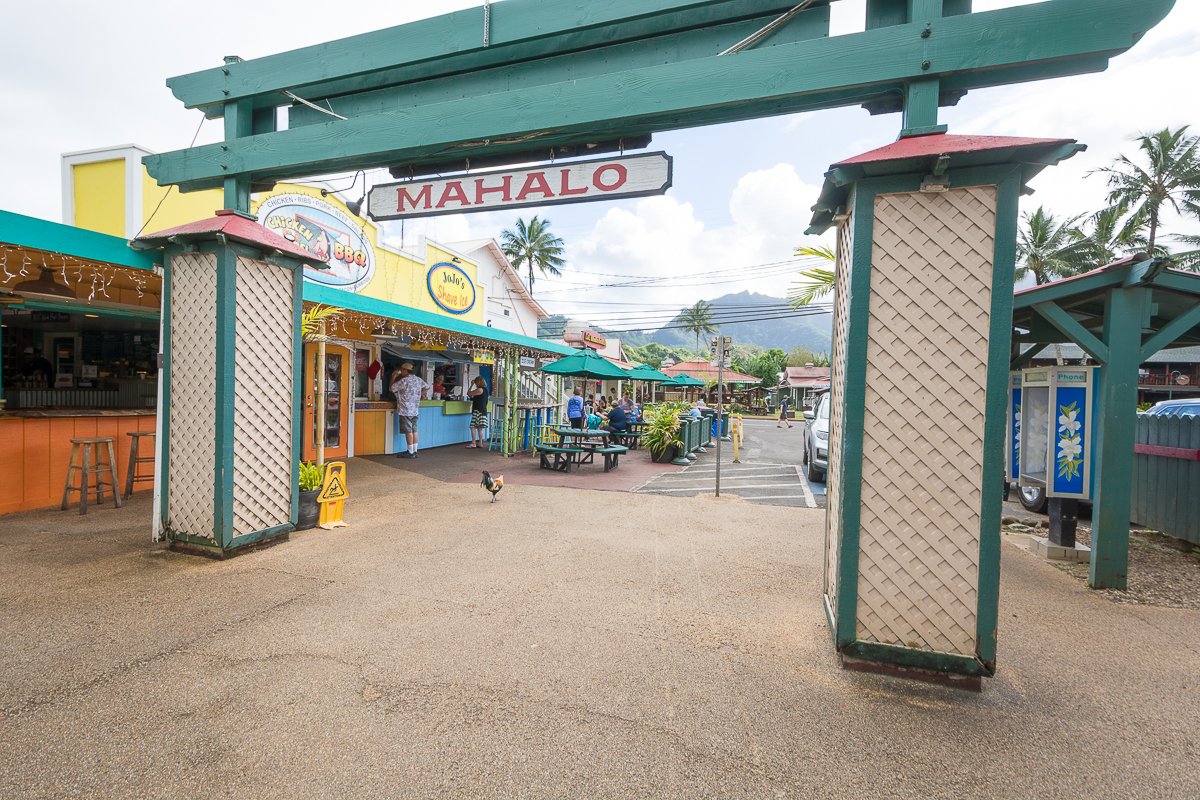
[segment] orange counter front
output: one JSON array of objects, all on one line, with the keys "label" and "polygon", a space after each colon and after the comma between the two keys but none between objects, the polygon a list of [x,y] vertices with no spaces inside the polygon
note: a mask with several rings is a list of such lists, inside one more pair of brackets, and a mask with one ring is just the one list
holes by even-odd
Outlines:
[{"label": "orange counter front", "polygon": [[[0,458],[3,464],[5,490],[0,495],[0,514],[53,507],[60,504],[71,453],[71,438],[111,437],[117,458],[119,489],[124,488],[130,439],[128,432],[155,430],[156,421],[154,411],[81,411],[14,412],[0,415]],[[138,491],[150,491],[150,483],[141,483]],[[150,456],[152,452],[140,452],[140,456]],[[140,445],[144,451],[147,443],[145,439]],[[150,465],[141,465],[144,471]]]}]

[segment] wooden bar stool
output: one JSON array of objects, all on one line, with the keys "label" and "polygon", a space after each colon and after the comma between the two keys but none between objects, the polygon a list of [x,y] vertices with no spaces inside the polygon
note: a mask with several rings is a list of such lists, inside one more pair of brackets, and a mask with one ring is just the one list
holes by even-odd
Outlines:
[{"label": "wooden bar stool", "polygon": [[[143,457],[139,456],[139,442],[144,437],[155,437],[155,432],[151,431],[127,432],[127,434],[131,439],[128,459],[127,476],[123,496],[126,500],[131,497],[136,483],[154,482],[154,469],[152,465],[148,475],[139,469],[137,465],[148,463],[153,465],[155,458],[151,449],[151,455]],[[153,440],[148,444],[153,445]]]},{"label": "wooden bar stool", "polygon": [[[61,509],[65,510],[69,507],[71,491],[79,492],[80,501],[80,514],[87,514],[88,494],[95,494],[98,503],[104,504],[105,486],[111,490],[115,508],[121,508],[121,500],[118,490],[118,482],[112,438],[106,437],[72,439],[72,452],[62,500]],[[80,474],[78,484],[72,480],[76,473]],[[96,475],[94,488],[92,484],[92,475]]]}]

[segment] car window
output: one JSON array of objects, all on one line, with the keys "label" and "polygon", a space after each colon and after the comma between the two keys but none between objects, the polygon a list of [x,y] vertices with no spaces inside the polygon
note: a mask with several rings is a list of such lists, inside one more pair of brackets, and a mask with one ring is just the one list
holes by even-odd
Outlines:
[{"label": "car window", "polygon": [[817,419],[827,420],[829,417],[829,395],[827,394],[822,396],[819,402],[817,412]]}]

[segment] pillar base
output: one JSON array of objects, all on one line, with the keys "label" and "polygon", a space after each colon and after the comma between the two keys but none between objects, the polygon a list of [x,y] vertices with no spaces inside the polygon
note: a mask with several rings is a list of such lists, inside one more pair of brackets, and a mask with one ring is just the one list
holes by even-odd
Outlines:
[{"label": "pillar base", "polygon": [[851,671],[872,673],[920,681],[978,693],[982,692],[982,677],[978,675],[964,675],[866,660],[843,656],[841,658],[841,668]]},{"label": "pillar base", "polygon": [[1055,544],[1045,537],[1038,537],[1030,536],[1033,553],[1046,560],[1071,562],[1076,563],[1089,563],[1091,558],[1091,548],[1076,542],[1073,548],[1069,548]]},{"label": "pillar base", "polygon": [[289,540],[290,532],[285,532],[235,548],[227,550],[214,546],[199,544],[192,542],[173,540],[168,541],[168,549],[174,551],[192,555],[198,555],[219,560],[224,560],[257,550],[264,549]]}]

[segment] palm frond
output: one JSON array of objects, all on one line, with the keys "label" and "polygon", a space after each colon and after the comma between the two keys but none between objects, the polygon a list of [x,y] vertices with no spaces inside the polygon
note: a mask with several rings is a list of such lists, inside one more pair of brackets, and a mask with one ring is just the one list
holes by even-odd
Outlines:
[{"label": "palm frond", "polygon": [[793,308],[797,308],[809,305],[827,296],[833,292],[835,284],[835,274],[833,270],[821,268],[814,268],[800,272],[800,276],[807,280],[800,282],[796,282],[788,289],[787,301]]},{"label": "palm frond", "polygon": [[836,261],[836,256],[832,248],[825,246],[797,246],[794,251],[794,255],[798,257],[802,257],[806,256],[820,258],[832,262]]},{"label": "palm frond", "polygon": [[318,304],[302,310],[301,327],[302,339],[307,342],[329,341],[329,337],[324,334],[325,323],[336,320],[342,313],[343,309],[335,307]]}]

